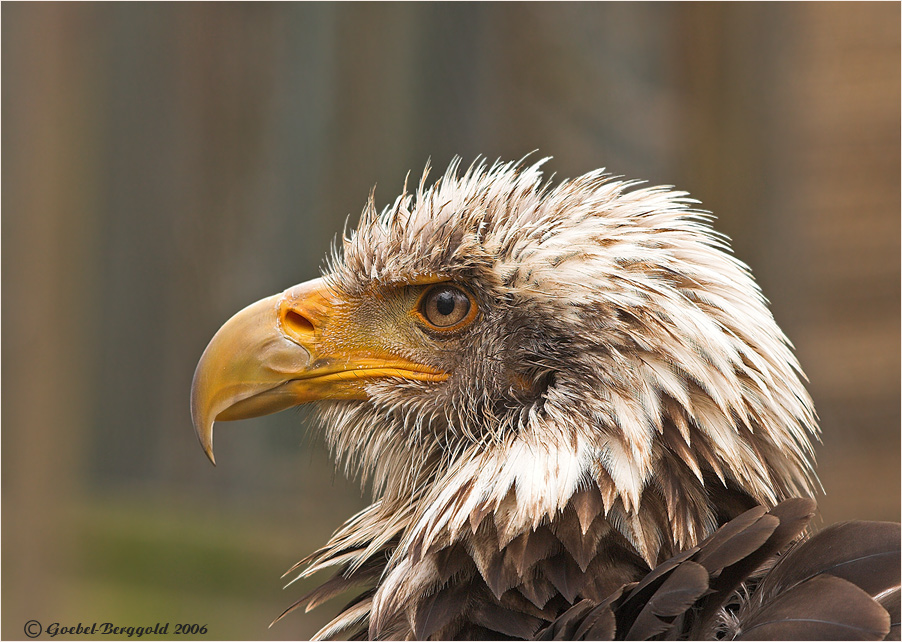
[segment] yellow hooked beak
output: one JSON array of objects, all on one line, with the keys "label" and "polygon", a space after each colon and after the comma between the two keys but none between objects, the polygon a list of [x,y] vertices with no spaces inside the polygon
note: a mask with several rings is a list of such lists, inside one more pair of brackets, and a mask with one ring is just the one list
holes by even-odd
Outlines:
[{"label": "yellow hooked beak", "polygon": [[215,465],[212,444],[213,421],[228,421],[265,415],[308,402],[323,399],[367,399],[366,384],[377,378],[395,377],[423,381],[443,381],[448,375],[432,367],[412,362],[392,353],[360,323],[336,295],[329,290],[321,278],[289,288],[282,293],[259,301],[240,311],[222,326],[206,348],[195,371],[191,396],[191,414],[196,433],[206,454]]}]

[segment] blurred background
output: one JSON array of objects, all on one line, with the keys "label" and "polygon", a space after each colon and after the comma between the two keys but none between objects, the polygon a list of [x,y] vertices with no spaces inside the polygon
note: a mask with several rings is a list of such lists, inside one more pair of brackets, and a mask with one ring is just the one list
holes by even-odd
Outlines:
[{"label": "blurred background", "polygon": [[357,485],[335,473],[321,441],[306,434],[302,412],[217,427],[217,469],[207,463],[189,423],[188,393],[195,364],[211,335],[232,313],[249,303],[316,275],[331,241],[348,219],[353,226],[373,184],[379,206],[391,203],[409,170],[417,177],[429,157],[439,172],[453,157],[515,160],[534,150],[553,157],[546,170],[567,178],[605,165],[613,173],[686,188],[719,218],[715,226],[734,240],[735,253],[752,268],[808,374],[824,432],[819,452],[824,523],[853,518],[900,519],[900,7],[898,3],[474,4],[260,4],[4,3],[2,14],[2,638],[22,638],[25,621],[130,625],[206,623],[210,639],[305,638],[328,620],[337,603],[266,626],[306,588],[283,589],[279,576],[366,502]]}]

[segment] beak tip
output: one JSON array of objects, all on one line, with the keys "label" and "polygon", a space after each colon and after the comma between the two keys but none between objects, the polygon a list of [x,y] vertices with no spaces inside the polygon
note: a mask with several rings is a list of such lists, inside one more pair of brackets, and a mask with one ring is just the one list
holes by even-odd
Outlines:
[{"label": "beak tip", "polygon": [[[216,465],[213,449],[213,427],[211,421],[208,426],[208,423],[195,424],[197,437],[204,452],[207,457],[214,466]],[[197,428],[197,426],[204,426],[206,429]]]},{"label": "beak tip", "polygon": [[195,429],[195,433],[202,448],[206,456],[215,467],[216,464],[213,449],[213,420],[207,421],[205,417],[198,417],[194,412],[194,405],[192,402],[192,412],[193,424]]},{"label": "beak tip", "polygon": [[213,449],[213,426],[215,419],[211,417],[211,410],[201,394],[203,387],[199,384],[202,360],[198,366],[192,384],[192,390],[190,402],[190,413],[195,433],[202,448],[207,457],[214,466],[216,465]]}]

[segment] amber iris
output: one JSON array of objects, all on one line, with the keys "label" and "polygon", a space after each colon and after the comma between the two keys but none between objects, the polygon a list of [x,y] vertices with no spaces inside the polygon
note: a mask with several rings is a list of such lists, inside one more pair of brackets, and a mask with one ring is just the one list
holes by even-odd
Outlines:
[{"label": "amber iris", "polygon": [[419,311],[424,320],[435,329],[448,330],[456,329],[465,325],[474,319],[476,308],[467,293],[455,286],[448,284],[441,284],[429,289],[420,300]]}]

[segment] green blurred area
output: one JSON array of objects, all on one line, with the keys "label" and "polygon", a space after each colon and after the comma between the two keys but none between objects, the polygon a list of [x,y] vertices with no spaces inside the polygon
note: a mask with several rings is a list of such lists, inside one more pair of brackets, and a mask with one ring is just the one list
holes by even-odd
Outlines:
[{"label": "green blurred area", "polygon": [[304,411],[216,426],[216,469],[205,460],[189,422],[188,397],[193,369],[209,338],[230,315],[253,301],[315,276],[336,234],[354,223],[374,183],[379,207],[391,203],[409,171],[414,181],[430,157],[437,176],[456,154],[464,160],[553,156],[546,171],[564,178],[605,166],[617,174],[686,189],[717,217],[715,227],[732,238],[736,255],[750,266],[806,370],[824,434],[818,451],[823,523],[855,518],[900,519],[900,7],[897,3],[2,3],[2,631],[3,639],[23,639],[26,621],[144,626],[167,622],[208,625],[207,639],[303,639],[315,633],[343,603],[340,599],[267,625],[314,584],[307,580],[283,590],[282,572],[324,543],[332,531],[367,503],[355,483],[336,470]]},{"label": "green blurred area", "polygon": [[[331,462],[324,456],[310,461],[301,493],[318,497],[329,496],[331,501],[318,506],[314,515],[298,510],[303,501],[280,504],[265,496],[251,505],[224,505],[216,496],[204,497],[174,490],[122,489],[95,493],[68,507],[64,519],[70,557],[58,568],[52,569],[56,601],[28,611],[28,619],[38,619],[45,627],[54,622],[67,626],[110,623],[116,626],[149,627],[169,623],[167,635],[142,637],[158,639],[307,639],[330,619],[353,593],[304,617],[289,617],[269,627],[271,622],[299,597],[321,583],[321,578],[303,578],[282,589],[297,573],[279,579],[297,560],[321,546],[333,529],[362,506],[358,490],[350,485],[331,482]],[[19,638],[25,621],[17,622],[8,613],[4,615],[4,637]],[[175,635],[178,624],[206,626],[206,634]],[[97,634],[86,639],[110,639],[110,635]]]}]

